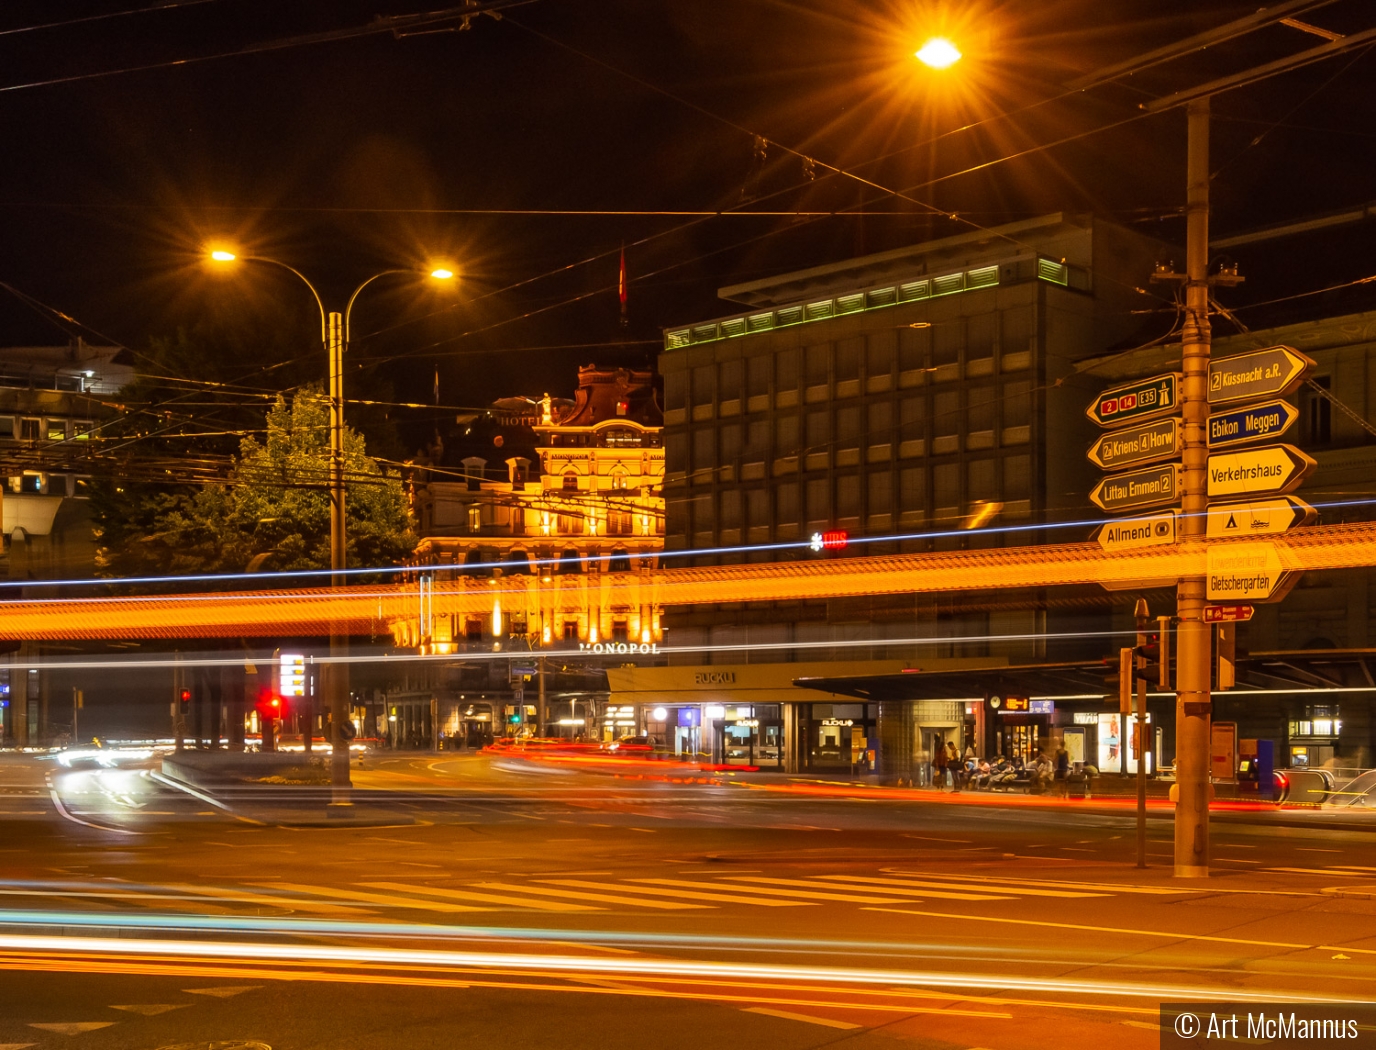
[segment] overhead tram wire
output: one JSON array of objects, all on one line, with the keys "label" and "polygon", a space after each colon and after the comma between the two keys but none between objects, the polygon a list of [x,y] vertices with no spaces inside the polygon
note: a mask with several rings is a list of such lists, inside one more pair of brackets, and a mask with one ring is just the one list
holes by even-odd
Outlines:
[{"label": "overhead tram wire", "polygon": [[218,0],[162,0],[164,1],[145,7],[85,16],[55,22],[0,29],[0,37],[65,28],[84,24],[203,5],[218,2]]}]

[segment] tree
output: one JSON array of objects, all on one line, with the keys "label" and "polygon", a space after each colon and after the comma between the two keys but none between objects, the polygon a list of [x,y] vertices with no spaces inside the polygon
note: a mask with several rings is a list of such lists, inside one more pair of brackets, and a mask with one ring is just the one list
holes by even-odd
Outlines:
[{"label": "tree", "polygon": [[[118,488],[106,499],[94,501],[101,541],[100,568],[112,575],[183,575],[197,573],[326,569],[330,567],[329,461],[329,403],[317,388],[306,387],[289,401],[279,394],[267,415],[265,435],[242,439],[228,485],[207,485],[196,491],[139,492],[122,502]],[[387,473],[367,453],[363,436],[346,427],[344,443],[347,549],[349,567],[397,565],[416,545],[399,476]]]}]

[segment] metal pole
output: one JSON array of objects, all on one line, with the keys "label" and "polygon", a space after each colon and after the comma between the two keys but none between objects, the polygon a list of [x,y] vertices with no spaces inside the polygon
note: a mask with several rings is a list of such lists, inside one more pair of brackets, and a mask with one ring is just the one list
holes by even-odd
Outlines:
[{"label": "metal pole", "polygon": [[[343,382],[344,323],[342,314],[331,312],[328,317],[327,339],[330,381],[330,513],[331,583],[333,588],[342,588],[345,582],[346,540],[344,459]],[[345,624],[332,617],[330,629],[330,660],[324,669],[325,695],[331,717],[331,805],[350,806],[349,742],[341,731],[348,714],[349,685],[347,664],[343,662],[348,654],[348,639]]]},{"label": "metal pole", "polygon": [[537,658],[537,679],[538,683],[537,704],[537,735],[543,736],[546,732],[545,727],[547,721],[545,661],[545,657],[541,656]]},{"label": "metal pole", "polygon": [[[1182,528],[1184,543],[1200,542],[1205,531],[1207,500],[1207,394],[1211,331],[1208,313],[1209,101],[1206,97],[1188,104],[1187,211],[1185,309],[1182,343],[1184,447],[1183,454],[1184,482]],[[1209,754],[1211,710],[1209,633],[1201,617],[1206,593],[1204,577],[1181,578],[1177,592],[1178,643],[1176,733],[1176,796],[1173,874],[1177,877],[1207,877],[1209,873]]]},{"label": "metal pole", "polygon": [[1146,828],[1146,763],[1144,741],[1146,730],[1146,693],[1147,685],[1143,670],[1147,662],[1143,652],[1149,641],[1147,631],[1150,621],[1148,606],[1145,599],[1138,599],[1135,610],[1138,653],[1136,664],[1135,687],[1136,701],[1135,718],[1131,734],[1127,734],[1129,747],[1124,749],[1126,754],[1130,749],[1137,762],[1136,779],[1137,800],[1136,815],[1136,826],[1137,868],[1146,868],[1147,841]]}]

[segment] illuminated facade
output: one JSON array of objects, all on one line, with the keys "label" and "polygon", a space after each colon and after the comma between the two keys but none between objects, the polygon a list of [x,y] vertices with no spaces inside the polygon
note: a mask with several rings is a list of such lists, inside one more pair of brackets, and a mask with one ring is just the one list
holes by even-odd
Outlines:
[{"label": "illuminated facade", "polygon": [[426,468],[413,485],[413,507],[422,538],[415,555],[416,566],[435,569],[438,579],[457,572],[500,578],[504,595],[484,617],[431,618],[402,644],[443,652],[468,644],[519,637],[535,645],[567,641],[651,644],[660,640],[659,610],[646,599],[640,573],[656,568],[664,529],[662,419],[650,372],[590,367],[579,369],[579,386],[574,400],[508,398],[496,403],[483,419],[469,419],[461,458],[451,454]]}]

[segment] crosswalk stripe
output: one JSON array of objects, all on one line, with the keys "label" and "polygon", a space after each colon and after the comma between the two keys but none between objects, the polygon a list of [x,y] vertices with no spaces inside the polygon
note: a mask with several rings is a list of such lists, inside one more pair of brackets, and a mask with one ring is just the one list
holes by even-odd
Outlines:
[{"label": "crosswalk stripe", "polygon": [[[939,889],[957,889],[965,884],[922,880],[901,880],[862,876],[838,875],[824,875],[818,877],[825,880],[872,884],[887,887],[913,887],[916,891],[929,887]],[[999,879],[991,877],[986,883],[991,889],[1004,890],[1011,894],[1022,896],[1041,896],[1063,898],[1083,898],[1109,896],[1107,893],[1063,890],[1038,889],[1004,885]]]},{"label": "crosswalk stripe", "polygon": [[[1015,892],[1019,886],[1029,886],[1039,888],[1059,888],[1093,890],[1100,890],[1112,893],[1133,893],[1151,895],[1173,895],[1200,891],[1187,887],[1158,887],[1135,885],[1123,885],[1061,880],[1023,879],[1007,877],[999,877],[998,882],[1010,892]],[[906,871],[897,869],[885,869],[885,873],[905,877],[911,876],[934,878],[962,883],[983,883],[989,880],[984,876],[972,876],[949,874],[937,872]]]},{"label": "crosswalk stripe", "polygon": [[299,910],[327,915],[356,917],[369,912],[356,906],[343,903],[332,904],[293,898],[252,893],[244,889],[236,889],[170,884],[164,888],[207,897],[211,897],[236,902]]},{"label": "crosswalk stripe", "polygon": [[1367,877],[1367,871],[1343,870],[1336,868],[1273,867],[1268,867],[1260,870],[1268,872],[1301,874],[1334,875],[1344,875],[1358,877]]},{"label": "crosswalk stripe", "polygon": [[[854,894],[846,894],[838,891],[828,892],[805,889],[787,889],[750,885],[752,886],[732,887],[753,894],[821,900],[828,900],[858,902],[869,904],[911,904],[913,901],[890,897],[862,896]],[[688,882],[683,880],[655,879],[654,883],[662,885],[681,885],[694,888],[701,886],[702,882]]]},{"label": "crosswalk stripe", "polygon": [[272,889],[289,890],[330,898],[351,899],[395,908],[401,907],[446,913],[466,912],[492,910],[467,905],[451,904],[434,901],[425,901],[391,895],[385,895],[331,887],[319,887],[283,882],[253,884]]},{"label": "crosswalk stripe", "polygon": [[[973,901],[1010,900],[1015,898],[1007,896],[938,890],[908,891],[886,887],[857,887],[852,888],[857,892],[865,892],[882,895],[897,896],[915,895],[934,898]],[[809,889],[835,890],[844,889],[834,884],[815,880],[770,878],[758,876],[726,876],[733,881]],[[843,898],[871,902],[871,898]]]},{"label": "crosswalk stripe", "polygon": [[385,889],[460,900],[469,900],[532,908],[538,910],[559,912],[578,911],[598,911],[602,909],[593,906],[566,902],[523,899],[516,897],[430,887],[423,887],[391,882],[370,882],[359,884],[370,888]]},{"label": "crosswalk stripe", "polygon": [[662,910],[679,910],[702,909],[707,906],[680,902],[638,900],[606,893],[595,893],[565,889],[556,889],[527,885],[521,886],[502,883],[481,883],[477,886],[482,889],[509,890],[524,893],[531,893],[582,900],[588,900]]},{"label": "crosswalk stripe", "polygon": [[[654,882],[650,879],[632,879],[627,881],[634,884],[635,892],[728,903],[741,903],[771,907],[812,906],[810,902],[778,900],[766,900],[734,894],[713,892],[705,892],[683,889],[660,889],[642,884]],[[599,884],[579,882],[575,880],[558,880],[558,884],[576,886],[596,886]]]}]

